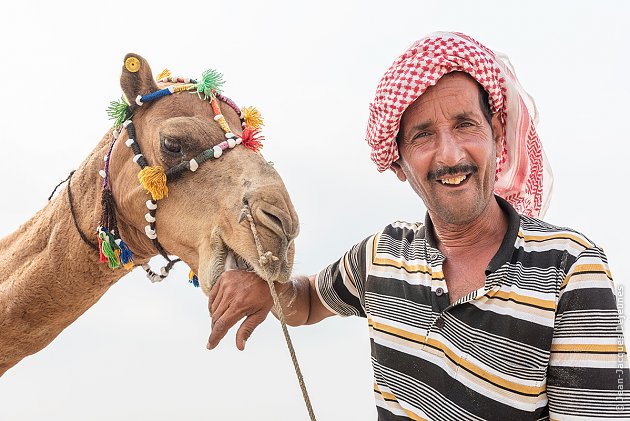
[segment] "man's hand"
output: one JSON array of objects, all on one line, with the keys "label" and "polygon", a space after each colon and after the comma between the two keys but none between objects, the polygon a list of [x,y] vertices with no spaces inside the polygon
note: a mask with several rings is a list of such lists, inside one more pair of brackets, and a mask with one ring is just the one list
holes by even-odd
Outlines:
[{"label": "man's hand", "polygon": [[236,345],[239,350],[244,350],[246,340],[250,337],[256,327],[264,321],[273,306],[273,302],[267,282],[262,279],[254,273],[236,270],[232,270],[223,273],[211,291],[209,297],[209,309],[212,320],[211,331],[207,346],[208,350],[215,348],[231,327],[245,317],[236,334]]}]

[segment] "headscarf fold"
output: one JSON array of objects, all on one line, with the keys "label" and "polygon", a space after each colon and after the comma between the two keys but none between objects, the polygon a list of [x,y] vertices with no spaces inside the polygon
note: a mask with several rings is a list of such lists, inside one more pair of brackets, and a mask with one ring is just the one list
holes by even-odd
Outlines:
[{"label": "headscarf fold", "polygon": [[488,92],[490,107],[493,113],[499,113],[504,127],[502,153],[497,162],[495,193],[505,199],[519,212],[523,214],[542,217],[548,206],[551,195],[553,176],[536,131],[538,114],[533,98],[522,88],[506,55],[494,52],[470,37],[460,33],[436,32],[416,42],[391,65],[378,84],[375,97],[370,108],[366,139],[372,149],[371,157],[380,172],[385,171],[399,158],[396,140],[402,115],[408,106],[446,74],[455,71],[467,72]]}]

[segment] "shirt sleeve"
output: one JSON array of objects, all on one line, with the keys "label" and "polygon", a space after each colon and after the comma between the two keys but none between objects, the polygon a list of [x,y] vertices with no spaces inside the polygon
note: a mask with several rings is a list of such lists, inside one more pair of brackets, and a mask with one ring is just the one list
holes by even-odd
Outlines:
[{"label": "shirt sleeve", "polygon": [[367,264],[372,260],[368,258],[375,236],[371,236],[354,246],[338,260],[321,271],[316,278],[317,292],[322,303],[332,312],[342,316],[355,316],[366,317],[364,294],[364,288],[368,271]]},{"label": "shirt sleeve", "polygon": [[619,313],[623,301],[623,288],[614,286],[604,251],[594,246],[583,251],[569,270],[560,288],[547,377],[547,394],[551,419],[573,420],[578,419],[630,419],[630,379],[623,330],[623,319]]}]

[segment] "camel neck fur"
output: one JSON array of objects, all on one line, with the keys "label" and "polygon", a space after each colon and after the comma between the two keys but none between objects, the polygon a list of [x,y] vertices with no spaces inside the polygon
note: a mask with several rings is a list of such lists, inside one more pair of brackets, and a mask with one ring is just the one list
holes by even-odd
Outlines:
[{"label": "camel neck fur", "polygon": [[[72,219],[67,191],[62,190],[54,199],[15,232],[0,240],[0,267],[4,268],[0,274],[0,375],[25,357],[37,352],[46,346],[63,330],[94,304],[119,279],[126,274],[126,269],[110,270],[106,263],[99,262],[99,253],[83,242]],[[90,241],[96,242],[95,228],[100,218],[102,179],[97,173],[103,166],[103,159],[112,137],[107,135],[71,178],[73,202],[78,224]]]}]

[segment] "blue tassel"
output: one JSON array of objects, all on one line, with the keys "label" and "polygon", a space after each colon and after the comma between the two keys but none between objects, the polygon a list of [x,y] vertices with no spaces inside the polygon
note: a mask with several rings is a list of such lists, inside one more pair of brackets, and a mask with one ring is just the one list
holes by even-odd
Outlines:
[{"label": "blue tassel", "polygon": [[121,249],[121,254],[120,256],[121,262],[125,268],[129,270],[129,269],[133,268],[133,255],[131,251],[124,241],[120,240],[120,242],[119,246]]},{"label": "blue tassel", "polygon": [[192,283],[194,287],[199,287],[199,283],[197,275],[194,275],[189,281],[189,283]]}]

